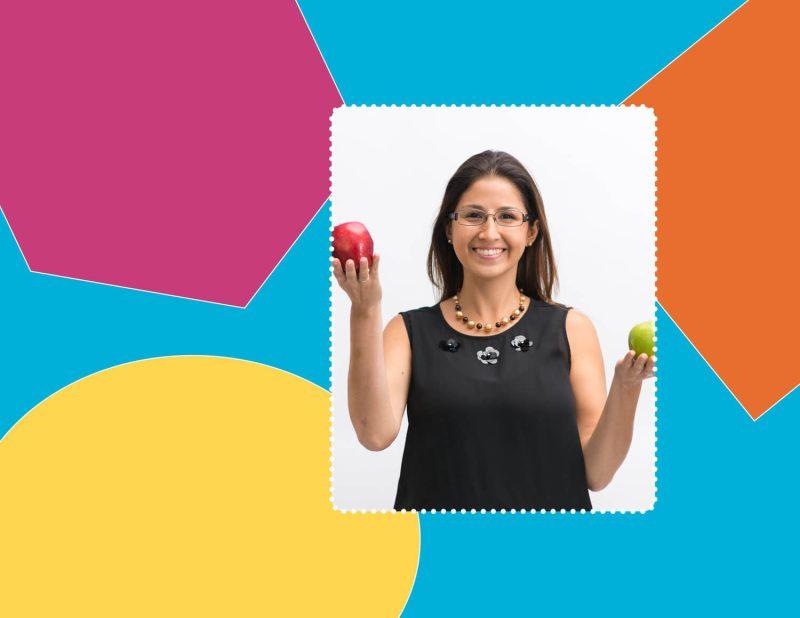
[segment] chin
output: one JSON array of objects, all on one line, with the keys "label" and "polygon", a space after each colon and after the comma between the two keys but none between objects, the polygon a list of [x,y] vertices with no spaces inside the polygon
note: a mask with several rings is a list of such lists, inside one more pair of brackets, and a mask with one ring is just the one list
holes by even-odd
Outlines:
[{"label": "chin", "polygon": [[469,248],[466,260],[462,259],[459,255],[459,261],[464,271],[469,273],[476,278],[494,278],[503,274],[512,269],[516,270],[518,266],[521,255],[516,260],[506,252],[503,257],[495,262],[485,262],[475,255]]},{"label": "chin", "polygon": [[478,279],[494,279],[503,276],[511,269],[508,263],[502,265],[498,264],[496,265],[488,265],[481,267],[473,267],[465,269],[465,272],[469,272],[470,275]]}]

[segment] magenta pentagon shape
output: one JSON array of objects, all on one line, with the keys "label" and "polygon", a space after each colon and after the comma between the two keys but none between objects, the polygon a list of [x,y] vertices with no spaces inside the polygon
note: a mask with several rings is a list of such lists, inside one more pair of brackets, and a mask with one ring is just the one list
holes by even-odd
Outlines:
[{"label": "magenta pentagon shape", "polygon": [[194,2],[169,0],[123,3],[83,0],[72,2],[7,0],[0,9],[0,76],[0,202],[31,269],[35,271],[240,306],[246,304],[327,198],[329,189],[329,116],[342,101],[295,2]]}]

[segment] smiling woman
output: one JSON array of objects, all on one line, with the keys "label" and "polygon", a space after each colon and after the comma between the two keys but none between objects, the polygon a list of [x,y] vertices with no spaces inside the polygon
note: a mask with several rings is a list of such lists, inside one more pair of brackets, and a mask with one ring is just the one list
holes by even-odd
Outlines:
[{"label": "smiling woman", "polygon": [[628,353],[618,362],[610,391],[606,395],[603,359],[596,331],[588,317],[552,299],[559,281],[542,197],[531,175],[516,158],[505,152],[486,150],[467,159],[448,181],[434,225],[427,260],[428,277],[440,293],[438,304],[401,312],[389,321],[382,335],[380,257],[376,255],[372,264],[333,261],[334,276],[351,301],[351,354],[348,378],[349,415],[360,443],[369,450],[385,450],[398,437],[405,408],[408,412],[408,427],[394,509],[592,509],[589,491],[606,487],[628,453],[641,382],[654,374],[654,357]]}]

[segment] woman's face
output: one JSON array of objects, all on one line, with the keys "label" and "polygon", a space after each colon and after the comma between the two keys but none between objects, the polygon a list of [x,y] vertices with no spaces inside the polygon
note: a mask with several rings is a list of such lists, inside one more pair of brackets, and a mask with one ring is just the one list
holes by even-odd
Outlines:
[{"label": "woman's face", "polygon": [[[447,228],[447,235],[452,242],[452,246],[465,271],[479,277],[495,277],[511,270],[516,274],[517,266],[528,244],[532,244],[538,233],[538,220],[532,224],[525,222],[516,227],[498,226],[493,217],[488,217],[483,225],[468,226],[455,221],[450,221]],[[527,215],[523,197],[514,184],[504,177],[489,176],[477,180],[461,197],[455,209],[460,218],[465,210],[472,207],[477,207],[489,213],[494,213],[503,208],[513,208]]]}]

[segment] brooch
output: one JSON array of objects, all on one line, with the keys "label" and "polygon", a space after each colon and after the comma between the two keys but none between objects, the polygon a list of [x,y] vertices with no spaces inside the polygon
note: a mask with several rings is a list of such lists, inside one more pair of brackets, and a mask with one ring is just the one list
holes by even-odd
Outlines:
[{"label": "brooch", "polygon": [[477,358],[484,364],[497,364],[500,353],[499,351],[492,347],[487,347],[486,349],[477,352]]},{"label": "brooch", "polygon": [[453,339],[449,339],[445,340],[441,340],[439,343],[439,346],[442,350],[454,353],[459,348],[460,344],[457,340]]},{"label": "brooch", "polygon": [[519,351],[526,352],[532,347],[533,343],[530,339],[528,339],[524,336],[521,335],[514,338],[510,343],[512,347],[515,351]]}]

